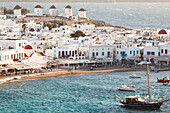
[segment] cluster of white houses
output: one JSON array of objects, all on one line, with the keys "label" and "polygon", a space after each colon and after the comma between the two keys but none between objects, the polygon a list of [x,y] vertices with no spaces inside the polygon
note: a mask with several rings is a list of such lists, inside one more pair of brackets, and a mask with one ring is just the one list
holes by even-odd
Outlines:
[{"label": "cluster of white houses", "polygon": [[[99,62],[105,64],[105,62],[114,63],[118,63],[137,62],[149,60],[156,64],[166,65],[170,65],[170,29],[131,29],[129,30],[121,28],[109,27],[95,27],[95,25],[91,23],[84,23],[80,24],[76,23],[72,23],[71,25],[62,25],[58,27],[50,29],[43,26],[43,23],[37,23],[33,21],[28,21],[24,23],[18,23],[14,20],[10,19],[0,19],[0,65],[2,66],[11,65],[18,62],[25,65],[28,63],[36,64],[40,67],[46,66],[50,61],[66,61],[65,63],[70,63],[67,61],[87,62]],[[34,11],[35,15],[39,16],[43,14],[43,8],[39,5],[37,5]],[[71,37],[71,34],[76,32],[77,30],[82,31],[86,36],[74,37],[76,38]],[[50,7],[49,12],[51,16],[57,15],[57,10],[54,5]],[[14,9],[14,15],[21,15],[21,7],[17,5]],[[65,12],[68,17],[72,16],[72,10],[71,6],[67,6]],[[86,19],[86,14],[84,9],[80,9],[79,16]],[[23,24],[27,26],[24,31]],[[18,68],[21,69],[22,67]]]}]

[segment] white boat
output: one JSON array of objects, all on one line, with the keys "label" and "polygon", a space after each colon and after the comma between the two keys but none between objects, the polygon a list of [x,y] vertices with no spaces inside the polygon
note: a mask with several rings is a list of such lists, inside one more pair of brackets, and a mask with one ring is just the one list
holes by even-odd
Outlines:
[{"label": "white boat", "polygon": [[131,78],[141,78],[141,76],[139,75],[133,74],[128,76]]},{"label": "white boat", "polygon": [[118,88],[118,90],[125,91],[135,91],[136,86],[135,88],[135,86],[127,85],[120,85],[122,86],[117,86]]}]

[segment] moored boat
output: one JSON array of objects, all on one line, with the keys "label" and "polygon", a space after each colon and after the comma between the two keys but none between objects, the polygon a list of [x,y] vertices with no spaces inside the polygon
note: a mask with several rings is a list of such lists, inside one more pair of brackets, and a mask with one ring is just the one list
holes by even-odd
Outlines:
[{"label": "moored boat", "polygon": [[157,82],[168,83],[170,82],[170,77],[165,76],[163,79],[162,79],[158,77],[157,78]]},{"label": "moored boat", "polygon": [[141,76],[134,74],[128,76],[131,78],[141,78]]},{"label": "moored boat", "polygon": [[125,91],[135,91],[136,87],[131,85],[120,85],[122,86],[117,86],[118,88],[118,90]]}]

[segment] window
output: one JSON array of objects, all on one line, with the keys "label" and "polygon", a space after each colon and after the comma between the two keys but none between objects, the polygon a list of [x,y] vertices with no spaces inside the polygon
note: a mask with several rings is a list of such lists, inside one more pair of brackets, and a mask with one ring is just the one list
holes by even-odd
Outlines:
[{"label": "window", "polygon": [[102,52],[102,56],[104,56],[104,52]]},{"label": "window", "polygon": [[93,58],[95,55],[94,51],[92,54]]},{"label": "window", "polygon": [[11,54],[11,59],[13,59],[13,54]]},{"label": "window", "polygon": [[161,49],[161,53],[163,53],[163,49]]},{"label": "window", "polygon": [[104,50],[104,48],[101,49]]},{"label": "window", "polygon": [[132,54],[132,51],[130,51],[130,54]]},{"label": "window", "polygon": [[137,53],[138,55],[138,50]]},{"label": "window", "polygon": [[61,52],[60,54],[60,50],[58,54],[59,54],[60,57]]},{"label": "window", "polygon": [[110,48],[107,49],[110,50]]},{"label": "window", "polygon": [[107,55],[110,56],[110,52],[109,51]]},{"label": "window", "polygon": [[21,43],[19,43],[19,48],[21,45]]},{"label": "window", "polygon": [[155,52],[151,52],[151,55],[155,55]]},{"label": "window", "polygon": [[118,50],[117,53],[118,54],[119,54]]},{"label": "window", "polygon": [[132,47],[132,44],[130,44],[130,47]]},{"label": "window", "polygon": [[98,52],[96,52],[96,56],[98,56]]},{"label": "window", "polygon": [[150,55],[150,52],[147,52],[147,55]]},{"label": "window", "polygon": [[117,47],[118,49],[118,46]]},{"label": "window", "polygon": [[165,54],[169,53],[168,52],[166,48],[165,50]]}]

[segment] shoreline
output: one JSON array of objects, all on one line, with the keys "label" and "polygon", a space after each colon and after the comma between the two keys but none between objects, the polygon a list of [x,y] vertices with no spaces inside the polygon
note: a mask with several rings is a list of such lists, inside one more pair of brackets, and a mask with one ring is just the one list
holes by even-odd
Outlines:
[{"label": "shoreline", "polygon": [[[146,69],[142,68],[116,68],[112,69],[106,69],[90,70],[77,70],[67,71],[69,70],[58,71],[43,73],[38,73],[30,74],[22,75],[10,76],[6,76],[2,78],[0,78],[0,84],[8,82],[15,80],[20,80],[35,79],[45,78],[52,77],[67,76],[75,75],[79,74],[83,74],[98,73],[102,73],[117,72],[122,72],[137,71],[146,71]],[[166,71],[170,71],[170,70],[166,70]]]},{"label": "shoreline", "polygon": [[8,76],[7,76],[0,78],[0,84],[8,82],[15,80],[19,80],[34,79],[45,78],[52,77],[67,76],[75,75],[80,74],[84,74],[97,73],[101,73],[116,72],[121,72],[136,71],[145,71],[145,69],[141,69],[129,68],[117,68],[115,69],[108,69],[92,70],[77,70],[67,71],[69,70],[58,71],[43,73],[37,73],[24,75]]}]

